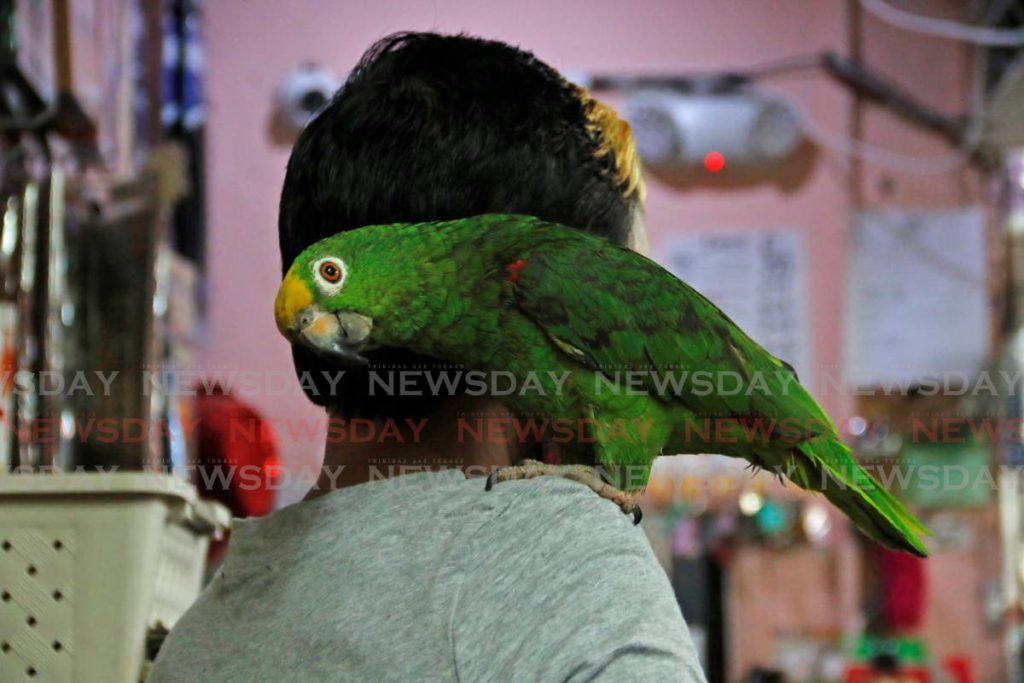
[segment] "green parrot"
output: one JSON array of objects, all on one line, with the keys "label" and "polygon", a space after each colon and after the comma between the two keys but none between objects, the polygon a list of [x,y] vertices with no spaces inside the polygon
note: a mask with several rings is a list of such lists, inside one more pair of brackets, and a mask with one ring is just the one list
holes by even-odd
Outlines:
[{"label": "green parrot", "polygon": [[[926,557],[927,551],[919,536],[930,533],[904,506],[855,462],[826,413],[798,382],[792,368],[763,349],[705,297],[645,256],[587,233],[527,216],[486,215],[443,222],[370,226],[334,235],[309,246],[291,265],[275,299],[276,326],[287,339],[339,364],[366,364],[363,352],[383,347],[404,348],[469,369],[506,372],[539,383],[541,391],[514,393],[502,399],[516,415],[559,418],[584,424],[586,437],[559,444],[560,466],[531,461],[499,471],[489,482],[553,474],[580,480],[632,513],[656,455],[714,453],[745,458],[753,465],[786,476],[802,488],[821,492],[868,536],[883,545]],[[744,390],[719,391],[714,378],[726,375]]]}]

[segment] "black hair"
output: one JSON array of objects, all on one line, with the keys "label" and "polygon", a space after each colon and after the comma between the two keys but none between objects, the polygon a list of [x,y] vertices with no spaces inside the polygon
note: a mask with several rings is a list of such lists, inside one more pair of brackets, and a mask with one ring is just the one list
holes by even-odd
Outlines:
[{"label": "black hair", "polygon": [[[367,225],[450,219],[489,213],[525,213],[597,234],[620,243],[627,242],[636,200],[624,191],[616,172],[616,160],[593,121],[586,94],[528,52],[503,43],[459,35],[400,33],[382,39],[366,52],[339,92],[304,130],[292,150],[280,201],[279,234],[283,273],[302,249],[331,234]],[[348,416],[404,417],[431,411],[443,397],[369,397],[366,371],[348,371],[333,393],[325,373],[338,371],[303,348],[293,347],[295,366],[311,400]],[[382,349],[370,354],[371,366],[436,368],[438,362],[397,349]]]}]

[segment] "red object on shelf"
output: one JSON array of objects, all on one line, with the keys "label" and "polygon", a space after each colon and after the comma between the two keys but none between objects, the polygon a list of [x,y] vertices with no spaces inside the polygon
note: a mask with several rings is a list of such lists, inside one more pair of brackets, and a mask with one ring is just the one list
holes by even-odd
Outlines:
[{"label": "red object on shelf", "polygon": [[274,484],[280,472],[276,437],[270,425],[254,408],[216,387],[211,393],[200,393],[197,399],[197,466],[199,471],[195,482],[202,496],[223,503],[237,517],[263,516],[273,511],[276,492]]}]

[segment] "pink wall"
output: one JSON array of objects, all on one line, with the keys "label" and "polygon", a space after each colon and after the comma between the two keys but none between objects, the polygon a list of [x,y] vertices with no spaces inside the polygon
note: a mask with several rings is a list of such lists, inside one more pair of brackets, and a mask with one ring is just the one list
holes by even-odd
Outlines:
[{"label": "pink wall", "polygon": [[[477,0],[380,0],[372,4],[321,0],[220,0],[205,4],[209,70],[209,332],[205,363],[212,369],[266,371],[275,376],[275,391],[251,390],[242,394],[275,420],[312,424],[322,416],[296,392],[282,397],[279,385],[292,386],[289,350],[275,330],[270,309],[279,273],[276,233],[277,202],[289,149],[270,135],[273,92],[282,76],[300,62],[313,60],[345,73],[372,41],[392,31],[407,29],[462,31],[519,44],[564,71],[669,72],[740,67],[825,49],[847,51],[849,3],[816,0],[730,1],[622,0],[485,2]],[[811,258],[809,280],[814,366],[834,373],[840,364],[842,286],[847,232],[853,209],[849,163],[830,152],[820,152],[806,181],[788,191],[772,183],[741,189],[705,185],[697,189],[677,189],[649,177],[648,223],[654,248],[671,233],[690,229],[792,227],[806,231]],[[911,37],[862,17],[865,57],[933,104],[955,111],[964,109],[968,73],[964,50],[940,41]],[[929,206],[962,202],[973,196],[959,174],[920,179],[865,169],[861,184],[866,203]],[[847,92],[813,70],[772,79],[764,85],[792,96],[820,128],[849,133],[852,101]],[[892,119],[888,114],[868,110],[863,129],[878,144],[919,154],[945,151],[932,138]],[[323,440],[314,436],[292,438],[282,431],[285,462],[294,467],[318,467]],[[846,396],[824,395],[825,406],[839,418],[849,414],[853,405]],[[961,634],[960,645],[983,638],[979,625]],[[753,652],[771,657],[763,642],[744,644]],[[960,4],[951,0],[933,0],[936,11]],[[996,653],[990,648],[981,660],[995,664]],[[973,586],[961,585],[956,590],[971,593]]]}]

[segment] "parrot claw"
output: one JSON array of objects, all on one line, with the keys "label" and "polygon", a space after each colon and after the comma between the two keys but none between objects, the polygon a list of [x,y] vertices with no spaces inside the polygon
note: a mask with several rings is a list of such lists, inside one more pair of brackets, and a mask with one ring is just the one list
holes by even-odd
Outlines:
[{"label": "parrot claw", "polygon": [[634,525],[638,525],[644,517],[641,508],[635,501],[638,492],[625,492],[613,486],[605,477],[603,473],[584,465],[554,465],[532,460],[523,460],[512,466],[495,469],[487,478],[484,491],[489,491],[498,483],[506,481],[531,479],[542,476],[556,476],[583,483],[600,496],[617,504],[623,513],[632,515]]}]

